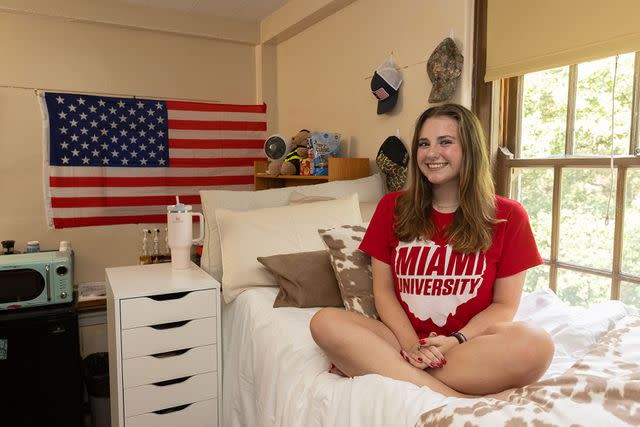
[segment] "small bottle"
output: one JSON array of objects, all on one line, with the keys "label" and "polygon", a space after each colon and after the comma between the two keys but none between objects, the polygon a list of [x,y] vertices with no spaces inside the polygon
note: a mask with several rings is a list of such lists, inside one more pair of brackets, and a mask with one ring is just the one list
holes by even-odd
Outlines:
[{"label": "small bottle", "polygon": [[312,140],[310,136],[307,141],[308,152],[307,153],[307,157],[309,160],[309,172],[308,174],[312,176],[314,175],[314,150]]},{"label": "small bottle", "polygon": [[141,265],[150,264],[152,263],[152,258],[148,253],[147,243],[148,241],[147,237],[150,233],[151,235],[151,230],[147,229],[143,229],[142,231],[143,235],[142,242],[142,253],[139,257],[139,260]]},{"label": "small bottle", "polygon": [[39,241],[35,240],[33,241],[28,241],[27,244],[26,251],[27,253],[31,253],[40,252],[40,248]]},{"label": "small bottle", "polygon": [[160,262],[159,257],[159,237],[160,229],[156,228],[157,229],[153,229],[154,236],[153,241],[153,246],[152,263],[156,263]]}]

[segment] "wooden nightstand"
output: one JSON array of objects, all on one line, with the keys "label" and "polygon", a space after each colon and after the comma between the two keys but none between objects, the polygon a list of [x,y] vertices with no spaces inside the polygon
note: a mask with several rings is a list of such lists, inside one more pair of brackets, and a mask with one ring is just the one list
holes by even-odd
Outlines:
[{"label": "wooden nightstand", "polygon": [[220,330],[220,284],[193,263],[189,270],[172,270],[170,263],[138,266],[107,268],[107,310],[108,326],[111,416],[112,426],[136,427],[193,426],[218,426],[221,403],[221,348],[219,344]]}]

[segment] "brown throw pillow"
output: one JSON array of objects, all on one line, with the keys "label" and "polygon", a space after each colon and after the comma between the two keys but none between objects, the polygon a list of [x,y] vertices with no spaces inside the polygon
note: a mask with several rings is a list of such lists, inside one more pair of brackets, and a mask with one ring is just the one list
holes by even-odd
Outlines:
[{"label": "brown throw pillow", "polygon": [[275,299],[273,307],[296,307],[300,308],[315,307],[342,307],[343,303],[334,272],[331,265],[329,255],[326,251],[313,251],[288,254],[283,254],[266,257],[258,257],[257,260],[271,272],[280,286],[279,292]]},{"label": "brown throw pillow", "polygon": [[369,223],[364,223],[357,225],[346,225],[326,230],[319,230],[320,235],[329,251],[331,262],[335,272],[344,305],[347,310],[360,313],[370,318],[378,318],[373,296],[372,284],[371,257],[358,249]]}]

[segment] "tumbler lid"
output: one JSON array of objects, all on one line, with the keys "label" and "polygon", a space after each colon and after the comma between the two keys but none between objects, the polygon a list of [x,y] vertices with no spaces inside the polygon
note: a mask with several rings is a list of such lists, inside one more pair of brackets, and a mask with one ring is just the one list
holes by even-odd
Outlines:
[{"label": "tumbler lid", "polygon": [[192,211],[192,205],[188,205],[182,204],[179,200],[179,196],[176,196],[176,204],[167,206],[167,210],[168,212],[181,213],[188,212]]}]

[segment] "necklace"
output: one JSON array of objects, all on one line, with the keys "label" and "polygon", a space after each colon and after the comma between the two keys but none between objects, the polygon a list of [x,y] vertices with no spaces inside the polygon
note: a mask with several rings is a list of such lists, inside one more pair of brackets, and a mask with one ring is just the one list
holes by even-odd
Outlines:
[{"label": "necklace", "polygon": [[434,201],[432,201],[432,206],[437,210],[444,213],[448,212],[452,212],[456,210],[459,206],[459,203],[457,203],[449,205],[441,205]]}]

